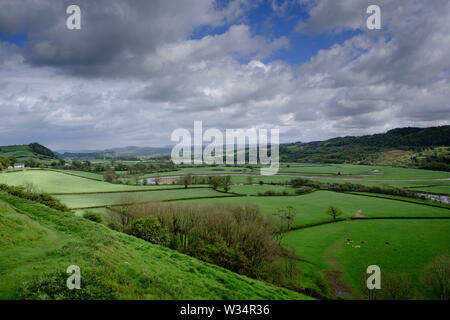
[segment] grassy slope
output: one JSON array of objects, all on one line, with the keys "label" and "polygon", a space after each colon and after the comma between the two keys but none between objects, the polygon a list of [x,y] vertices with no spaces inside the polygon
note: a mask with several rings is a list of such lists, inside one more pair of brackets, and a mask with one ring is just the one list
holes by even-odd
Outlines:
[{"label": "grassy slope", "polygon": [[[353,290],[356,295],[360,295],[360,282],[365,273],[367,266],[374,264],[380,266],[382,275],[390,272],[405,273],[413,276],[415,284],[419,287],[423,296],[430,296],[420,285],[418,278],[424,268],[436,255],[450,251],[450,220],[369,220],[359,221],[342,222],[293,231],[287,234],[283,240],[284,245],[295,247],[301,258],[307,261],[302,264],[305,285],[313,285],[311,280],[317,277],[317,272],[331,269],[329,262],[330,257],[337,259],[344,274],[344,280]],[[361,248],[354,248],[346,243],[347,238],[354,240],[354,244],[361,245]],[[365,241],[364,245],[361,241]]]},{"label": "grassy slope", "polygon": [[[55,271],[64,272],[69,265],[80,265],[83,280],[96,275],[102,286],[112,290],[116,298],[123,299],[304,299],[309,297],[244,277],[215,266],[210,265],[168,249],[157,246],[124,234],[117,233],[103,226],[67,213],[58,212],[38,204],[11,196],[4,193],[0,193],[0,290],[0,299],[14,299],[18,297],[23,282],[29,281],[36,277],[42,277]],[[90,284],[82,281],[82,287]]]},{"label": "grassy slope", "polygon": [[43,155],[39,155],[33,152],[28,145],[17,145],[15,146],[0,146],[0,156],[4,157],[8,157],[12,156],[16,157],[19,161],[23,161],[28,160],[32,158],[37,161],[41,159],[51,159],[48,157]]},{"label": "grassy slope", "polygon": [[276,212],[278,208],[285,207],[290,205],[297,209],[297,215],[292,226],[296,226],[323,221],[330,220],[330,217],[324,214],[325,210],[331,205],[337,206],[343,210],[345,215],[342,217],[354,217],[357,210],[362,209],[362,214],[368,217],[393,216],[435,216],[437,217],[450,216],[450,211],[445,209],[386,199],[376,198],[325,191],[318,191],[309,194],[298,196],[253,197],[241,197],[226,199],[211,199],[187,200],[182,202],[206,203],[217,202],[241,202],[250,201],[259,205],[263,211],[269,214]]}]

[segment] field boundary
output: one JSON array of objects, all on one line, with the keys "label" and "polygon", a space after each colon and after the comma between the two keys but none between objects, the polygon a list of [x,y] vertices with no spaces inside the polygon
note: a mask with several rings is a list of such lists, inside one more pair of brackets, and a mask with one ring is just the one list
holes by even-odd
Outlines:
[{"label": "field boundary", "polygon": [[[42,169],[40,170],[47,171],[51,171],[59,173],[65,174],[82,178],[94,181],[105,182],[109,183],[108,182],[100,178],[101,179],[97,179],[80,175],[74,174],[75,173],[64,172],[64,170],[50,169]],[[88,172],[91,173],[93,172]]]},{"label": "field boundary", "polygon": [[313,227],[323,225],[347,221],[347,222],[351,221],[362,220],[396,220],[394,219],[400,220],[404,219],[415,220],[413,219],[422,220],[433,220],[446,219],[450,219],[450,216],[444,216],[440,217],[432,216],[429,217],[425,216],[419,216],[415,217],[411,216],[384,216],[380,217],[358,217],[340,218],[333,220],[324,221],[312,223],[293,227],[289,230],[280,233],[288,233],[290,232]]},{"label": "field boundary", "polygon": [[122,206],[127,205],[143,204],[157,202],[168,202],[177,201],[192,200],[201,199],[222,198],[242,197],[244,196],[231,195],[229,196],[214,196],[200,197],[180,198],[172,199],[158,200],[154,200],[138,202],[129,203],[125,203],[110,205],[111,204],[96,206],[83,207],[75,208],[69,208],[72,210],[96,209],[99,208],[110,208]]},{"label": "field boundary", "polygon": [[398,199],[380,195],[372,194],[364,194],[352,192],[339,192],[337,193],[342,193],[360,196],[379,198],[397,201],[422,205],[427,206],[450,210],[450,206],[446,206],[445,204],[439,205],[440,204],[425,203],[414,201],[413,199],[409,200],[405,199]]},{"label": "field boundary", "polygon": [[[78,195],[97,194],[101,194],[122,193],[128,193],[139,192],[158,191],[179,190],[186,190],[186,188],[182,187],[176,187],[172,188],[156,188],[152,189],[132,190],[125,190],[119,191],[121,190],[107,191],[102,191],[82,192],[60,193],[50,193],[50,195],[60,196],[69,195]],[[208,186],[204,186],[200,187],[191,187],[187,189],[205,189],[209,188]]]}]

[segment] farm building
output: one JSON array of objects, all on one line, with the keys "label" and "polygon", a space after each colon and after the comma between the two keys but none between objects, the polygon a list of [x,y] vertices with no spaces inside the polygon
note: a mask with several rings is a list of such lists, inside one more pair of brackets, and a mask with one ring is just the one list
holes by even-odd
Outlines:
[{"label": "farm building", "polygon": [[25,167],[24,163],[15,163],[14,165],[14,169],[21,169],[25,168]]}]

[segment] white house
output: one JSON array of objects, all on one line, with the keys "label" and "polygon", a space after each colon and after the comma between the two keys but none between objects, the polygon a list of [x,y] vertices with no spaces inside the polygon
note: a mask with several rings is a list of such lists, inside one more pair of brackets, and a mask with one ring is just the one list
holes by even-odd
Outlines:
[{"label": "white house", "polygon": [[15,163],[14,165],[14,169],[21,169],[25,168],[25,167],[24,163]]}]

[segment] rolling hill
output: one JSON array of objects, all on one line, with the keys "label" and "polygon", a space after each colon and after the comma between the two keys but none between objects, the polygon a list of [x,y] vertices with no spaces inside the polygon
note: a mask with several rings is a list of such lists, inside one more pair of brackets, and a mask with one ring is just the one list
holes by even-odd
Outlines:
[{"label": "rolling hill", "polygon": [[442,170],[450,171],[450,157],[449,153],[450,139],[450,126],[439,126],[441,127],[417,128],[400,128],[391,130],[385,133],[355,137],[356,136],[339,137],[323,141],[316,141],[307,143],[297,142],[280,146],[280,157],[283,162],[335,163],[353,163],[375,165],[395,165],[417,167],[425,169]]},{"label": "rolling hill", "polygon": [[42,160],[46,161],[51,160],[56,160],[58,157],[49,149],[43,146],[38,143],[31,143],[29,144],[20,145],[4,146],[0,146],[0,157],[8,158],[13,157],[22,162],[29,161],[34,161],[38,162]]}]

